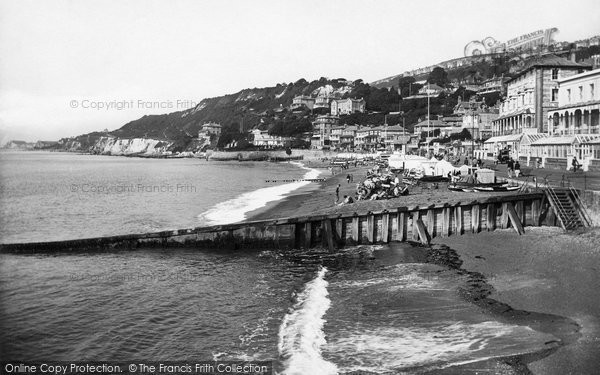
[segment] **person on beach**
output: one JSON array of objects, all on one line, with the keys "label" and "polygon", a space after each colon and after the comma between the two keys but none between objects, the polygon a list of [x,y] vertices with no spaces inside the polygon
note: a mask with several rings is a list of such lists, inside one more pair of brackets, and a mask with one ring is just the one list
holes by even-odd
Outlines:
[{"label": "person on beach", "polygon": [[351,180],[351,176],[349,173],[346,178],[347,179],[347,183],[350,184]]},{"label": "person on beach", "polygon": [[514,170],[516,178],[518,178],[520,174],[521,170],[520,172],[520,164],[518,160],[517,160],[514,165]]},{"label": "person on beach", "polygon": [[336,193],[336,198],[335,202],[336,204],[339,200],[339,190],[341,185],[339,183],[336,188],[335,195]]},{"label": "person on beach", "polygon": [[339,205],[340,206],[347,204],[354,203],[354,199],[350,196],[344,195],[343,200]]},{"label": "person on beach", "polygon": [[512,178],[513,176],[514,164],[514,160],[511,158],[510,158],[507,163],[507,173],[509,178]]}]

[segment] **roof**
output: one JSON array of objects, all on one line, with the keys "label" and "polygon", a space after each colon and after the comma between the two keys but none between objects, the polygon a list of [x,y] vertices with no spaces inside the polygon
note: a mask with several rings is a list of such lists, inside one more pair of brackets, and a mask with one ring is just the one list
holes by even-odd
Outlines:
[{"label": "roof", "polygon": [[496,119],[494,121],[502,120],[503,119],[508,118],[519,115],[524,114],[533,114],[530,108],[523,108],[525,109],[520,109],[512,112],[506,113],[500,116]]},{"label": "roof", "polygon": [[600,135],[584,134],[579,135],[561,136],[554,136],[540,139],[532,143],[532,145],[558,145],[563,144],[586,143],[594,143],[600,139]]},{"label": "roof", "polygon": [[389,126],[387,127],[387,131],[403,131],[408,133],[408,131],[400,125],[392,125],[394,126]]},{"label": "roof", "polygon": [[524,133],[524,138],[527,138],[531,144],[532,143],[535,142],[541,139],[549,137],[548,136],[548,135],[544,133]]},{"label": "roof", "polygon": [[429,126],[434,127],[447,127],[452,125],[443,121],[437,120],[430,120],[428,125],[428,121],[427,120],[423,120],[415,125],[415,127],[425,127]]},{"label": "roof", "polygon": [[512,142],[519,141],[523,135],[524,134],[512,134],[510,135],[496,136],[489,139],[484,142],[485,144],[489,143],[508,142]]},{"label": "roof", "polygon": [[428,90],[434,90],[438,91],[440,90],[444,90],[443,88],[436,84],[428,84],[430,85],[425,85],[421,90],[423,89]]},{"label": "roof", "polygon": [[530,70],[537,67],[562,68],[570,68],[591,69],[592,67],[591,65],[574,62],[565,58],[564,58],[551,54],[540,56],[529,61],[524,68],[508,81],[509,82],[516,79]]}]

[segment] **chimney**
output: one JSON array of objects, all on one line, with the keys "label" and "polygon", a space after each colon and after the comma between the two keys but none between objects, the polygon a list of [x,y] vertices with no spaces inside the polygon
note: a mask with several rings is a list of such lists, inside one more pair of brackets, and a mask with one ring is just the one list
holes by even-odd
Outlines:
[{"label": "chimney", "polygon": [[535,72],[536,76],[535,95],[535,123],[538,133],[543,133],[544,129],[544,123],[543,102],[543,94],[544,90],[543,83],[543,72],[542,68],[536,68]]}]

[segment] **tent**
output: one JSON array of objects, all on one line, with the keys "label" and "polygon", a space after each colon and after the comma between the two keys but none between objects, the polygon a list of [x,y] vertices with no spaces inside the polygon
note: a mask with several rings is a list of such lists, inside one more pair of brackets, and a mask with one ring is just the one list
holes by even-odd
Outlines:
[{"label": "tent", "polygon": [[452,164],[445,160],[441,160],[440,162],[439,160],[435,166],[435,175],[438,176],[447,176],[449,172],[454,172],[455,168]]}]

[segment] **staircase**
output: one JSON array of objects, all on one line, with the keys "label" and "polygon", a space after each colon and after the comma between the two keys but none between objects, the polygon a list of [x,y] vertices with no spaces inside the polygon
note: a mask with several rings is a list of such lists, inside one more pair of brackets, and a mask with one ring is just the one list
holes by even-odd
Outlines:
[{"label": "staircase", "polygon": [[568,230],[584,227],[589,227],[591,224],[591,220],[582,203],[576,190],[571,187],[565,188],[554,188],[548,185],[545,190],[545,194],[559,221],[563,229]]}]

